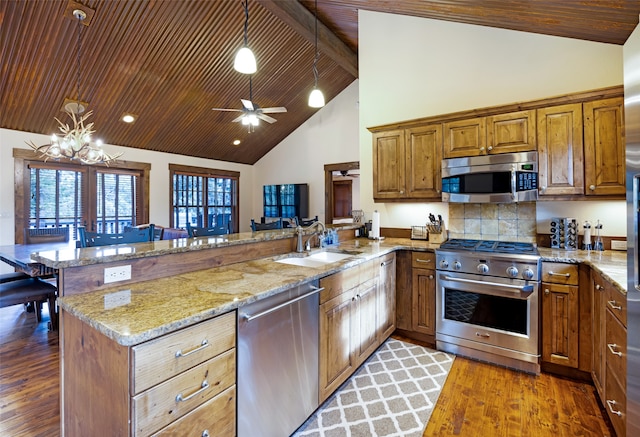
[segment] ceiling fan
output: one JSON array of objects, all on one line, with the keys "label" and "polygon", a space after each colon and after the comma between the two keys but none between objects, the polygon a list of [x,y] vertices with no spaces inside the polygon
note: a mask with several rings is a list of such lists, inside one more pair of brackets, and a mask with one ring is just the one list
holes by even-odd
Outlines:
[{"label": "ceiling fan", "polygon": [[241,99],[242,109],[218,108],[211,108],[216,111],[239,112],[244,113],[231,121],[234,122],[242,122],[242,124],[248,126],[251,133],[254,127],[259,124],[259,120],[263,120],[269,123],[273,123],[277,121],[276,119],[265,114],[270,113],[280,113],[287,112],[286,107],[278,107],[260,108],[257,104],[252,101],[252,80],[250,76],[250,96],[249,100]]},{"label": "ceiling fan", "polygon": [[350,178],[357,178],[360,176],[359,173],[349,173],[349,170],[338,170],[340,171],[335,171],[334,174],[336,176],[340,176]]}]

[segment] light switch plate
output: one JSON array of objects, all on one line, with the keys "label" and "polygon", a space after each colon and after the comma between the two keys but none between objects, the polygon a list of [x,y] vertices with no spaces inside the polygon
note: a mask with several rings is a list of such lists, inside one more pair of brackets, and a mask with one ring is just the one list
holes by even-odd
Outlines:
[{"label": "light switch plate", "polygon": [[611,249],[614,250],[626,250],[627,248],[627,241],[625,240],[611,240]]}]

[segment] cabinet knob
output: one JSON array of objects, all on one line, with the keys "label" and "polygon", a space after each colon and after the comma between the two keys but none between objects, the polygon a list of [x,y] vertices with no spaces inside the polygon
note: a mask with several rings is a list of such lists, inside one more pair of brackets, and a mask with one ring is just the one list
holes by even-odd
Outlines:
[{"label": "cabinet knob", "polygon": [[404,194],[404,190],[400,190],[400,194]]},{"label": "cabinet knob", "polygon": [[541,186],[540,191],[542,193],[544,193],[546,190],[546,186]]},{"label": "cabinet knob", "polygon": [[545,295],[549,295],[550,292],[548,288],[544,290]]},{"label": "cabinet knob", "polygon": [[435,278],[434,277],[433,275],[429,275],[429,277],[427,277],[431,280]]},{"label": "cabinet knob", "polygon": [[602,290],[603,288],[600,284],[596,284],[595,286],[596,290]]},{"label": "cabinet knob", "polygon": [[492,146],[488,146],[488,148],[486,148],[490,151],[494,149],[493,148]]},{"label": "cabinet knob", "polygon": [[479,151],[480,150],[482,152],[486,151],[485,150],[485,148],[484,147],[480,147]]},{"label": "cabinet knob", "polygon": [[589,188],[592,192],[593,191],[596,189],[595,185],[590,185]]}]

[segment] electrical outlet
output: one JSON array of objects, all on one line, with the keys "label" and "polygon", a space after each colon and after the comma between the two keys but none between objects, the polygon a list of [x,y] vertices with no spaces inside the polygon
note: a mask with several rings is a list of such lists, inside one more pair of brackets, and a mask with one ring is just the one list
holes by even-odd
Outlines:
[{"label": "electrical outlet", "polygon": [[627,241],[625,240],[611,240],[611,249],[614,250],[626,250],[627,248]]},{"label": "electrical outlet", "polygon": [[106,294],[104,297],[104,309],[106,310],[115,308],[121,306],[127,305],[131,303],[131,290],[130,289],[112,293]]},{"label": "electrical outlet", "polygon": [[110,267],[104,269],[104,284],[110,283],[127,280],[131,280],[131,265],[123,265],[125,266]]}]

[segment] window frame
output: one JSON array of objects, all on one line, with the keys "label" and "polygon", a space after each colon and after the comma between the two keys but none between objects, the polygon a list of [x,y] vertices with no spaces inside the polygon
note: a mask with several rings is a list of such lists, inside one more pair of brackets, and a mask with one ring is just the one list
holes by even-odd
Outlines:
[{"label": "window frame", "polygon": [[140,171],[139,185],[141,192],[138,197],[139,218],[140,224],[149,223],[149,176],[152,164],[138,162],[119,160],[115,162],[111,162],[109,166],[103,165],[91,165],[78,163],[67,159],[48,160],[31,150],[27,149],[13,148],[14,166],[14,181],[15,185],[14,200],[14,213],[15,219],[14,228],[15,236],[14,240],[16,244],[24,244],[24,230],[28,225],[28,219],[30,208],[30,166],[46,164],[68,170],[76,170],[81,169],[86,173],[87,177],[85,193],[85,211],[88,217],[96,217],[96,206],[94,202],[96,198],[96,191],[97,187],[96,174],[102,170],[113,170],[114,173],[120,171]]},{"label": "window frame", "polygon": [[235,180],[235,190],[232,190],[231,220],[232,226],[231,233],[239,232],[239,208],[240,176],[240,172],[235,171],[200,167],[176,164],[169,164],[169,189],[170,193],[169,212],[169,227],[175,227],[174,216],[174,177],[176,174],[210,178],[222,178]]}]

